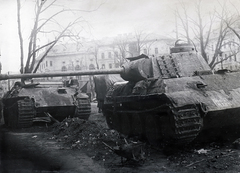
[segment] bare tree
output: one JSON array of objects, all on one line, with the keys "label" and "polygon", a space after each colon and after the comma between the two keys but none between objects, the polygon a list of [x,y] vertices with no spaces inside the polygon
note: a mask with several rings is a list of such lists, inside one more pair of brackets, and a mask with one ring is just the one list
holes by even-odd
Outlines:
[{"label": "bare tree", "polygon": [[[17,12],[18,18],[18,30],[20,42],[21,58],[21,73],[35,73],[42,62],[49,52],[59,40],[66,37],[73,40],[78,40],[80,35],[81,29],[76,30],[75,27],[79,26],[81,23],[86,22],[82,17],[75,18],[75,19],[64,26],[57,22],[56,17],[63,13],[77,11],[82,11],[84,10],[64,9],[65,8],[60,9],[51,15],[47,18],[42,17],[46,11],[50,11],[52,8],[57,6],[57,0],[36,0],[35,9],[35,17],[33,27],[29,39],[28,46],[28,50],[25,67],[23,67],[24,53],[23,55],[24,50],[23,43],[21,27],[21,18],[20,13],[21,5],[20,0],[17,0],[18,14]],[[55,38],[51,41],[40,46],[38,41],[40,34],[50,34],[55,35]],[[58,29],[53,29],[46,32],[47,25],[51,23],[56,25]],[[37,55],[41,52],[43,52],[41,58],[36,65],[36,61]]]},{"label": "bare tree", "polygon": [[[240,34],[237,32],[239,32],[240,24],[240,12],[238,8],[236,8],[235,4],[232,4],[232,5],[235,9],[232,13],[232,10],[225,9],[226,18],[222,18],[229,29],[236,35],[239,40],[240,40]],[[236,42],[235,43],[236,45]]]},{"label": "bare tree", "polygon": [[[180,35],[186,38],[188,42],[189,43],[190,43],[189,28],[189,14],[188,16],[186,5],[181,1],[180,3],[181,7],[183,10],[183,14],[180,13],[178,7],[175,11],[176,22],[177,22],[177,17],[180,21],[180,27],[181,25],[184,33],[185,34]],[[177,26],[178,24],[176,24],[176,29],[177,28],[180,28],[178,27]],[[178,31],[176,31],[177,33],[178,36]]]},{"label": "bare tree", "polygon": [[99,49],[99,45],[95,40],[94,44],[95,43],[94,47],[90,47],[93,49],[92,51],[94,55],[96,66],[97,69],[99,69],[98,57]]},{"label": "bare tree", "polygon": [[214,22],[215,16],[211,14],[209,14],[209,19],[208,23],[203,23],[203,20],[201,8],[201,0],[200,0],[196,3],[196,7],[197,19],[198,19],[196,23],[195,20],[191,19],[191,21],[195,26],[198,29],[196,30],[193,29],[193,33],[194,32],[196,38],[198,39],[200,47],[201,54],[207,63],[209,59],[208,59],[207,55],[206,50],[206,49],[209,44],[210,35],[212,31],[212,26]]},{"label": "bare tree", "polygon": [[116,49],[119,51],[114,51],[114,56],[117,58],[117,62],[118,60],[120,67],[125,61],[126,63],[126,58],[127,54],[126,54],[128,51],[129,41],[127,37],[119,37],[119,39],[118,37],[114,43],[116,45]]},{"label": "bare tree", "polygon": [[141,55],[140,54],[144,46],[146,46],[148,43],[148,41],[150,34],[143,33],[145,32],[141,30],[135,30],[136,47],[137,55]]},{"label": "bare tree", "polygon": [[21,67],[20,72],[23,73],[23,67],[24,69],[23,64],[24,53],[23,50],[23,40],[21,30],[21,25],[20,10],[21,7],[20,0],[17,0],[17,15],[18,19],[17,17],[18,23],[17,21],[18,25],[18,32],[20,43],[20,55]]},{"label": "bare tree", "polygon": [[[236,54],[237,53],[233,51],[230,55],[224,58],[221,57],[222,53],[222,49],[225,44],[226,38],[229,32],[229,30],[227,26],[224,22],[226,16],[224,12],[224,9],[225,5],[218,4],[221,6],[221,12],[218,12],[215,10],[210,13],[206,16],[204,16],[201,3],[203,1],[199,0],[195,3],[196,18],[193,18],[188,15],[185,7],[183,4],[182,7],[185,15],[185,20],[184,20],[180,18],[181,22],[181,25],[183,25],[184,31],[186,35],[184,36],[189,39],[187,40],[191,40],[189,37],[189,32],[190,30],[187,28],[191,28],[191,31],[193,34],[195,39],[197,40],[200,50],[202,56],[212,69],[218,64],[228,59]],[[208,52],[209,48],[212,48],[213,54],[209,54]],[[211,45],[209,44],[214,44],[212,43],[214,42],[216,46]],[[180,17],[180,13],[178,11],[178,17]],[[219,62],[218,57],[222,58]]]}]

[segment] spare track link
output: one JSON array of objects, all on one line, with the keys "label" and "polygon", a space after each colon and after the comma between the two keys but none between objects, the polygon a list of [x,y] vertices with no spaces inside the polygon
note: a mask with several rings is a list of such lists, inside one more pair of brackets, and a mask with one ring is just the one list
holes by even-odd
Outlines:
[{"label": "spare track link", "polygon": [[77,106],[76,111],[74,117],[79,117],[77,118],[88,120],[89,117],[91,112],[91,107],[90,103],[88,99],[82,99],[78,98],[77,101]]},{"label": "spare track link", "polygon": [[31,127],[33,123],[33,119],[36,115],[36,110],[35,112],[34,106],[32,100],[28,99],[23,99],[25,100],[21,100],[17,101],[18,113],[18,118],[17,122],[16,127],[21,128],[27,127]]},{"label": "spare track link", "polygon": [[189,143],[193,141],[197,136],[201,130],[203,125],[203,121],[200,114],[199,109],[195,106],[193,106],[193,107],[185,109],[179,109],[177,110],[173,108],[172,107],[171,111],[173,115],[174,125],[175,144],[180,145],[188,144]]}]

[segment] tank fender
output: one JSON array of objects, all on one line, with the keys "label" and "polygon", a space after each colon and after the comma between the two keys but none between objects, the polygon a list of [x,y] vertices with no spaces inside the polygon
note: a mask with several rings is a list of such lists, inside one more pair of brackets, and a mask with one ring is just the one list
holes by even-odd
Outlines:
[{"label": "tank fender", "polygon": [[208,112],[209,110],[208,106],[204,103],[194,99],[191,92],[185,91],[187,92],[181,93],[167,93],[165,94],[167,98],[168,98],[171,103],[173,107],[177,108],[178,107],[183,107],[189,105],[196,105],[199,109],[200,112],[202,116],[205,116]]}]

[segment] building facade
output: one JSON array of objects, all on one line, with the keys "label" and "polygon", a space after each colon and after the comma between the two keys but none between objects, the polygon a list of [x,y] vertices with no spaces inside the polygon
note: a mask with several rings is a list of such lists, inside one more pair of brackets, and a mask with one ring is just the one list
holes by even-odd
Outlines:
[{"label": "building facade", "polygon": [[[164,38],[157,36],[153,36],[148,38],[144,40],[139,44],[134,40],[134,37],[130,37],[127,35],[128,37],[125,42],[120,42],[119,37],[113,38],[105,38],[99,41],[92,41],[84,42],[80,44],[75,43],[67,44],[60,44],[53,47],[48,54],[40,64],[37,73],[57,72],[76,71],[84,70],[105,69],[109,69],[120,68],[121,65],[127,61],[126,58],[136,56],[143,54],[150,56],[158,56],[162,54],[168,54],[170,48],[173,44],[174,40],[168,38]],[[37,64],[42,57],[40,55],[35,63]],[[123,40],[123,36],[119,36],[121,37]]]},{"label": "building facade", "polygon": [[[221,49],[218,53],[217,59],[216,60],[217,64],[214,68],[214,70],[226,69],[235,71],[236,70],[240,70],[240,41],[238,37],[232,32],[229,32],[225,37],[225,38],[222,43]],[[214,54],[218,38],[218,33],[214,33],[211,35],[213,35],[209,42],[209,46],[208,46],[206,51],[208,55],[209,62],[211,61]]]}]

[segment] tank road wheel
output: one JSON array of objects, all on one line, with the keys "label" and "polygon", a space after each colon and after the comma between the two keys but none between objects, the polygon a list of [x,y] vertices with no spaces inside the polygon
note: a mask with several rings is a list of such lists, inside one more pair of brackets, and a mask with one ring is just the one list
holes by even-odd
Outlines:
[{"label": "tank road wheel", "polygon": [[123,113],[124,114],[120,114],[120,125],[119,129],[120,127],[120,132],[123,134],[128,135],[132,135],[131,120],[131,114]]},{"label": "tank road wheel", "polygon": [[157,125],[159,125],[157,115],[149,115],[146,117],[145,126],[145,134],[148,141],[151,145],[158,145],[160,141],[161,137],[161,133],[162,134],[159,126]]},{"label": "tank road wheel", "polygon": [[143,123],[144,123],[141,118],[139,114],[136,113],[132,115],[132,131],[133,135],[137,136],[141,136],[145,135],[142,133],[144,132],[143,129],[144,131],[143,126],[144,128]]},{"label": "tank road wheel", "polygon": [[113,128],[114,129],[119,132],[121,132],[121,128],[120,117],[119,118],[120,114],[115,112],[111,115]]},{"label": "tank road wheel", "polygon": [[91,112],[91,105],[89,101],[90,100],[86,98],[82,99],[84,98],[77,98],[77,108],[76,106],[74,117],[79,117],[77,118],[88,120],[89,117]]},{"label": "tank road wheel", "polygon": [[110,129],[114,129],[114,127],[112,119],[112,114],[114,114],[110,111],[106,111],[108,110],[103,109],[103,115],[105,116],[107,124]]},{"label": "tank road wheel", "polygon": [[12,108],[8,108],[8,114],[9,116],[8,121],[8,125],[13,128],[20,128],[31,127],[33,123],[33,119],[36,115],[36,112],[33,101],[31,99],[27,98],[26,98],[22,100],[18,100],[18,101],[14,103]]},{"label": "tank road wheel", "polygon": [[120,131],[120,126],[119,117],[117,113],[113,111],[111,107],[106,106],[104,107],[103,107],[102,111],[104,116],[105,116],[107,124],[110,129],[114,129],[115,130]]},{"label": "tank road wheel", "polygon": [[4,124],[8,126],[9,126],[9,120],[8,122],[9,117],[9,113],[8,108],[4,107],[3,110]]}]

